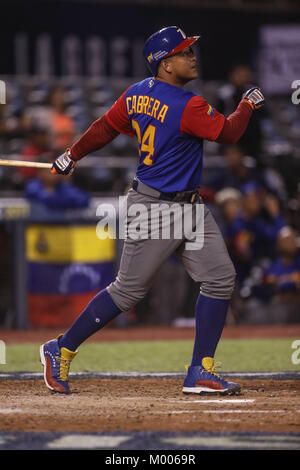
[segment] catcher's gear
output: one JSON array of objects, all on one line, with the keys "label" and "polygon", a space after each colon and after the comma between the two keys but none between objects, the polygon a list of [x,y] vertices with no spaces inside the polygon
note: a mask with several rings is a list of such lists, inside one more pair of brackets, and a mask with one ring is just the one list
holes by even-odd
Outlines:
[{"label": "catcher's gear", "polygon": [[73,159],[71,154],[70,149],[67,149],[66,152],[59,156],[54,162],[52,166],[51,173],[58,174],[67,175],[71,175],[73,172],[75,168],[75,162]]},{"label": "catcher's gear", "polygon": [[261,88],[254,87],[250,89],[244,94],[244,95],[242,99],[250,104],[253,109],[258,109],[262,107],[264,105],[265,101],[264,97],[260,89]]},{"label": "catcher's gear", "polygon": [[146,42],[143,49],[143,55],[151,72],[155,76],[157,73],[157,69],[160,61],[167,57],[175,54],[190,46],[198,40],[201,36],[186,37],[185,33],[181,29],[176,26],[169,27],[166,27],[151,35]]}]

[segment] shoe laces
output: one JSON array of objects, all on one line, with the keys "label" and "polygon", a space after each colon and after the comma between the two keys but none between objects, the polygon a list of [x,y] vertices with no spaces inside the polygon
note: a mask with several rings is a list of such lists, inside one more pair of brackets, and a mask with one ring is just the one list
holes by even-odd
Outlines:
[{"label": "shoe laces", "polygon": [[220,379],[222,378],[215,372],[215,370],[216,368],[221,367],[222,363],[222,362],[218,361],[220,362],[217,362],[210,367],[208,368],[203,368],[201,372],[204,373],[204,372],[208,372],[212,374],[213,375],[214,375]]},{"label": "shoe laces", "polygon": [[58,356],[57,359],[60,364],[59,371],[59,379],[63,381],[68,381],[68,377],[71,361],[63,358],[60,356]]}]

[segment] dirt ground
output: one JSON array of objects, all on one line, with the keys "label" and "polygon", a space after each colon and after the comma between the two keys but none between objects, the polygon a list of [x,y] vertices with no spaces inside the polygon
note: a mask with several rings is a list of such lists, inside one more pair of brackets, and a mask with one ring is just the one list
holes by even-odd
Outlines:
[{"label": "dirt ground", "polygon": [[68,395],[55,394],[46,388],[42,380],[0,380],[1,401],[0,406],[0,430],[11,431],[144,431],[210,431],[227,432],[250,431],[281,432],[300,432],[300,380],[238,380],[242,387],[242,393],[237,396],[198,396],[185,395],[181,392],[182,380],[173,378],[117,379],[100,379],[75,379],[70,383],[72,392]]},{"label": "dirt ground", "polygon": [[[249,431],[280,432],[300,432],[300,380],[272,380],[262,379],[238,380],[242,387],[241,395],[231,397],[183,395],[182,390],[182,380],[177,378],[82,378],[72,380],[70,384],[72,393],[68,395],[55,394],[46,388],[43,381],[38,379],[22,380],[0,379],[0,430],[5,431],[152,431],[206,431],[229,432]],[[151,327],[121,328],[108,327],[93,336],[90,341],[122,341],[177,339],[192,339],[194,335],[194,328]],[[296,325],[252,326],[226,326],[221,338],[247,338],[300,337],[300,324]],[[34,342],[42,343],[56,336],[58,331],[45,329],[20,331],[14,330],[0,330],[0,338],[7,343]]]}]

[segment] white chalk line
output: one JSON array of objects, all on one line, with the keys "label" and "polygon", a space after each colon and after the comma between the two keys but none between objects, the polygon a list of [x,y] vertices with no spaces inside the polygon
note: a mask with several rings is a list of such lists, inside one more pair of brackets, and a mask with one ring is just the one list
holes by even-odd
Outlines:
[{"label": "white chalk line", "polygon": [[[257,400],[255,399],[225,399],[219,398],[221,399],[208,399],[184,400],[165,400],[169,403],[180,403],[184,405],[188,404],[199,403],[206,404],[210,403],[223,404],[238,404],[249,403],[253,403]],[[134,400],[132,401],[140,400],[140,396],[131,397],[133,396],[129,397],[123,397],[120,399],[125,400]],[[161,402],[162,398],[160,398],[156,400]]]},{"label": "white chalk line", "polygon": [[24,410],[16,408],[2,408],[4,409],[0,409],[0,413],[3,414],[20,413],[24,412]]},{"label": "white chalk line", "polygon": [[254,414],[277,413],[285,413],[288,411],[284,410],[257,410],[248,409],[244,410],[178,410],[170,411],[152,412],[152,414],[189,414],[201,413],[208,414],[239,414],[243,413]]},{"label": "white chalk line", "polygon": [[253,403],[257,400],[253,399],[198,399],[196,400],[187,401],[179,400],[169,400],[170,403],[181,403],[185,405],[188,404],[199,403],[206,404],[210,403],[223,404],[238,404],[249,403]]},{"label": "white chalk line", "polygon": [[[102,372],[71,372],[69,377],[74,379],[89,378],[179,378],[184,378],[186,373],[180,372],[106,372]],[[245,379],[251,378],[252,379],[272,379],[276,380],[295,379],[300,379],[300,371],[286,371],[282,372],[223,372],[222,375],[226,377]],[[11,378],[20,380],[25,379],[43,379],[43,373],[37,372],[0,372],[0,379],[7,379]]]},{"label": "white chalk line", "polygon": [[206,414],[212,414],[210,413],[217,414],[236,413],[252,413],[256,414],[273,413],[286,413],[286,410],[258,410],[247,409],[243,410],[203,410],[202,412]]}]

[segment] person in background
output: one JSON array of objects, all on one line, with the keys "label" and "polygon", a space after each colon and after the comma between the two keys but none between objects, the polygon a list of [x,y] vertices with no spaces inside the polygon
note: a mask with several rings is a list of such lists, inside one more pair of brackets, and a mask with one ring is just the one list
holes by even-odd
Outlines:
[{"label": "person in background", "polygon": [[300,181],[299,181],[295,190],[288,204],[289,218],[290,224],[298,231],[296,232],[300,232]]},{"label": "person in background", "polygon": [[[36,173],[36,177],[27,182],[24,189],[24,195],[30,202],[42,204],[44,206],[48,209],[52,210],[81,209],[88,207],[89,203],[89,195],[69,182],[62,176],[52,174],[48,169],[37,169]],[[41,158],[40,161],[44,159]]]},{"label": "person in background", "polygon": [[[35,123],[31,125],[28,135],[28,141],[20,152],[20,160],[37,161],[45,154],[49,155],[50,149],[50,141],[49,134],[46,127],[38,124],[39,123]],[[18,173],[22,178],[23,182],[25,182],[32,178],[35,178],[37,175],[37,168],[18,167]]]},{"label": "person in background", "polygon": [[21,107],[17,107],[17,109],[13,109],[10,105],[10,97],[8,91],[7,96],[7,104],[0,104],[0,139],[1,149],[3,144],[4,151],[6,151],[6,147],[9,142],[15,139],[22,140],[26,138],[30,127],[30,120],[29,118]]},{"label": "person in background", "polygon": [[277,239],[277,258],[265,269],[264,284],[266,290],[271,298],[270,311],[270,317],[277,322],[300,322],[300,254],[297,231],[286,225],[279,233]]},{"label": "person in background", "polygon": [[226,225],[225,239],[227,239],[237,272],[241,282],[247,277],[254,262],[266,257],[271,259],[275,256],[277,236],[279,232],[286,224],[285,220],[280,211],[280,205],[278,199],[272,194],[266,191],[255,181],[251,181],[242,186],[241,191],[242,195],[240,211]]},{"label": "person in background", "polygon": [[66,110],[66,93],[64,88],[59,85],[55,85],[50,88],[46,97],[43,103],[28,110],[26,115],[28,120],[35,122],[37,122],[47,130],[49,134],[51,147],[56,149],[56,152],[59,152],[71,145],[74,140],[76,131],[74,118],[68,114]]},{"label": "person in background", "polygon": [[217,206],[220,213],[220,224],[226,240],[226,227],[232,223],[239,215],[242,209],[242,203],[241,205],[242,196],[241,192],[237,189],[233,187],[226,187],[216,193],[215,198],[215,202]]},{"label": "person in background", "polygon": [[68,147],[73,143],[75,136],[75,124],[73,119],[66,111],[66,106],[65,91],[63,87],[56,85],[50,89],[46,103],[49,108],[50,128],[52,136],[53,141],[53,145],[58,151],[63,150]]},{"label": "person in background", "polygon": [[291,227],[286,226],[279,232],[277,240],[277,257],[266,270],[265,277],[265,283],[272,288],[273,294],[277,295],[282,298],[288,294],[289,298],[291,293],[293,298],[295,294],[300,295],[300,253],[297,241],[297,234]]},{"label": "person in background", "polygon": [[[242,257],[236,256],[234,243],[228,234],[228,228],[239,215],[242,209],[242,195],[240,191],[233,187],[226,187],[215,194],[215,203],[217,210],[218,218],[217,218],[221,231],[222,231],[227,248],[234,265],[237,273],[236,286],[232,296],[228,321],[232,321],[237,324],[240,309],[241,307],[241,300],[239,295],[240,285],[240,280],[245,269],[244,264],[244,260]],[[248,272],[248,260],[246,256],[245,264],[246,262],[246,272]]]},{"label": "person in background", "polygon": [[255,161],[254,163],[254,167],[248,164],[247,158],[244,154],[242,147],[238,144],[226,145],[222,151],[226,165],[222,168],[217,168],[210,177],[206,178],[205,185],[213,190],[218,192],[225,188],[235,188],[239,190],[243,184],[256,178]]},{"label": "person in background", "polygon": [[[229,114],[233,112],[246,90],[251,88],[254,79],[252,71],[249,64],[239,63],[236,64],[230,69],[228,77],[228,82],[218,90],[218,94],[216,108],[222,113]],[[260,123],[263,113],[260,113],[260,115],[256,114],[249,124],[247,130],[239,141],[239,143],[245,153],[255,158],[256,161],[259,167],[261,165],[260,158],[262,143],[262,133]]]}]

